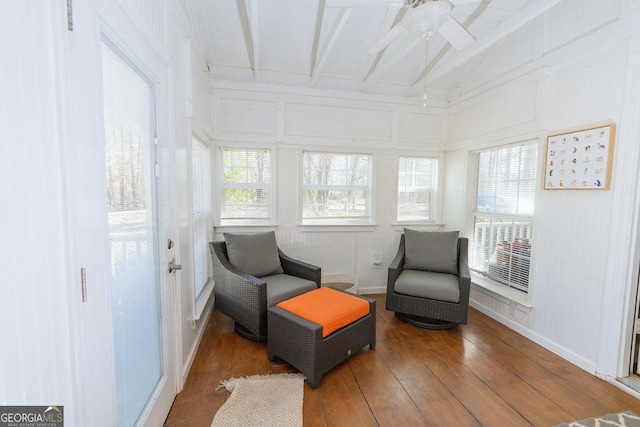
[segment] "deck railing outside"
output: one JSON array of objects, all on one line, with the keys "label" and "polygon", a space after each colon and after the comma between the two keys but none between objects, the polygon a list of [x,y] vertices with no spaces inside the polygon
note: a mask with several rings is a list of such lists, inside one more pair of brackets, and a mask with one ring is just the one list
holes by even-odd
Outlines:
[{"label": "deck railing outside", "polygon": [[529,274],[532,234],[532,221],[520,221],[503,217],[494,216],[476,215],[470,262],[470,268],[508,286],[524,291],[528,291]]}]

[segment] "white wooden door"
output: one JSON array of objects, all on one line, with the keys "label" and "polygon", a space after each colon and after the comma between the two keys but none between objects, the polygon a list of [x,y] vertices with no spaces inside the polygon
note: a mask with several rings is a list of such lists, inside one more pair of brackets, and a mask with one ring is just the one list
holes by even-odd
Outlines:
[{"label": "white wooden door", "polygon": [[171,388],[171,363],[166,363],[163,348],[171,343],[171,336],[163,329],[166,313],[161,313],[164,305],[162,290],[167,282],[160,257],[160,239],[163,227],[158,195],[162,188],[158,158],[155,84],[109,40],[105,39],[102,44],[102,90],[105,139],[105,159],[107,178],[107,223],[109,247],[108,251],[117,409],[117,426],[130,426],[145,422],[148,417],[160,418],[175,397],[175,387]]},{"label": "white wooden door", "polygon": [[171,180],[166,165],[171,162],[169,130],[169,65],[144,38],[136,26],[115,2],[88,0],[74,3],[74,25],[65,42],[67,87],[63,96],[67,98],[69,143],[65,158],[69,173],[69,209],[72,219],[74,259],[71,263],[86,284],[84,298],[75,309],[75,330],[81,402],[78,425],[162,425],[176,394],[176,360],[174,293],[174,274],[169,273],[167,263],[180,252],[178,245],[168,248],[167,241],[172,238],[175,227],[170,206],[172,202],[167,183]]}]

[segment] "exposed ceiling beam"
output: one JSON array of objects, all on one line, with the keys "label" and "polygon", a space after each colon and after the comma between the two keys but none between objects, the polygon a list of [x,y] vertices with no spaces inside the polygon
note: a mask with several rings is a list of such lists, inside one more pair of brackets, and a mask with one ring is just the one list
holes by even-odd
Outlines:
[{"label": "exposed ceiling beam", "polygon": [[243,32],[246,47],[251,69],[253,72],[254,80],[257,80],[257,73],[259,69],[259,41],[257,33],[258,22],[257,1],[255,0],[248,0],[248,7],[244,0],[236,0],[237,7]]},{"label": "exposed ceiling beam", "polygon": [[322,69],[332,50],[339,35],[343,29],[353,9],[349,8],[341,9],[332,25],[322,50],[319,55],[311,74],[311,80],[310,85],[314,86]]},{"label": "exposed ceiling beam", "polygon": [[[399,24],[406,13],[407,9],[403,8],[398,10],[392,9],[387,10],[383,23],[379,31],[377,39],[379,40],[384,34],[388,33],[390,29]],[[376,54],[370,56],[369,62],[365,68],[366,71],[362,80],[366,80],[377,66],[386,48]]]},{"label": "exposed ceiling beam", "polygon": [[325,0],[320,0],[318,6],[316,17],[316,22],[313,41],[310,58],[310,64],[309,69],[311,74],[316,67],[317,55],[322,24],[324,17],[325,4]]},{"label": "exposed ceiling beam", "polygon": [[432,68],[427,77],[428,81],[433,81],[444,76],[455,69],[488,49],[512,33],[544,13],[559,3],[564,0],[532,0],[529,4],[498,25],[495,30],[480,39],[445,62],[441,62]]},{"label": "exposed ceiling beam", "polygon": [[392,51],[387,51],[387,53],[364,81],[362,85],[362,91],[367,89],[384,75],[415,46],[420,43],[425,43],[425,38],[417,37],[409,33],[405,32],[404,36],[400,36],[403,37]]}]

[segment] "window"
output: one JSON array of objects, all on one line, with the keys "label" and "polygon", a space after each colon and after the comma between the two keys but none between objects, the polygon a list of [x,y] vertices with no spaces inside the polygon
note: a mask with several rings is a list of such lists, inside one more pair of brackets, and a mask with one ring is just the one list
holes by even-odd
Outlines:
[{"label": "window", "polygon": [[221,225],[267,224],[272,220],[272,170],[271,151],[267,149],[238,149],[222,148],[221,153],[222,160],[221,175],[220,220]]},{"label": "window", "polygon": [[210,259],[208,245],[212,214],[211,203],[211,173],[210,152],[209,147],[193,137],[192,142],[192,169],[193,213],[192,213],[193,225],[194,282],[196,301],[210,278]]},{"label": "window", "polygon": [[535,142],[496,148],[477,153],[477,187],[475,200],[473,242],[469,266],[476,271],[508,286],[524,291],[528,291],[530,259],[533,230],[533,222],[536,181],[538,144]]},{"label": "window", "polygon": [[318,223],[323,224],[371,224],[371,174],[372,156],[367,154],[328,153],[315,152],[303,152],[303,180],[302,217],[303,223],[310,224]]},{"label": "window", "polygon": [[430,221],[434,220],[435,197],[437,186],[438,160],[434,158],[418,157],[399,157],[398,178],[397,221]]}]

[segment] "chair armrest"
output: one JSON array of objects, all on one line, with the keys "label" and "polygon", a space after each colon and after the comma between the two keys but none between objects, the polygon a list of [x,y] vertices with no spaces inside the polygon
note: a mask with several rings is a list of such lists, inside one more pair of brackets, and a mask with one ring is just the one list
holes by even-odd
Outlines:
[{"label": "chair armrest", "polygon": [[279,248],[278,250],[281,264],[285,274],[295,276],[315,282],[318,288],[321,286],[321,268],[317,266],[300,261],[292,258],[283,253]]},{"label": "chair armrest", "polygon": [[401,237],[399,248],[395,257],[391,263],[388,269],[388,279],[387,286],[393,285],[398,277],[401,273],[404,265],[405,250],[404,233]]},{"label": "chair armrest", "polygon": [[471,278],[470,277],[470,272],[468,264],[468,238],[459,238],[458,269],[459,284],[460,288],[461,303],[468,304],[470,289]]}]

